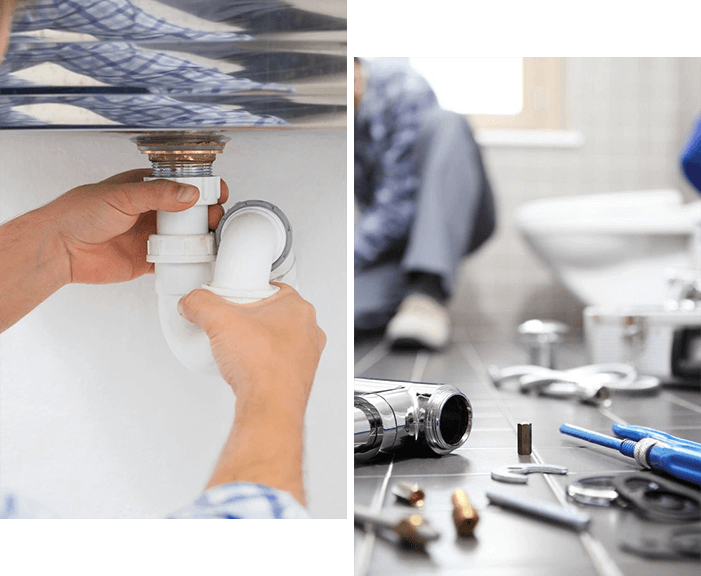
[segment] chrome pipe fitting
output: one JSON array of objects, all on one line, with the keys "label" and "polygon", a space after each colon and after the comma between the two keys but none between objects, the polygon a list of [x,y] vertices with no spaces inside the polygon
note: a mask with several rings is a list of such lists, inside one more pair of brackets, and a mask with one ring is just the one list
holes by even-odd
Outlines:
[{"label": "chrome pipe fitting", "polygon": [[464,444],[470,434],[472,423],[472,407],[467,397],[455,387],[449,385],[358,378],[354,379],[354,448],[356,461],[367,461],[378,456],[402,450],[429,451],[442,455],[450,453]]}]

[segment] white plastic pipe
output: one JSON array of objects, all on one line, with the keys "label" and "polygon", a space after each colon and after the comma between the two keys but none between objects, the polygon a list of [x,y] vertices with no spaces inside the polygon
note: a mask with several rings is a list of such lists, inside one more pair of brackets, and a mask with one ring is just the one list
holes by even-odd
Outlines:
[{"label": "white plastic pipe", "polygon": [[274,213],[262,207],[250,206],[237,211],[225,223],[222,230],[216,267],[209,289],[233,302],[244,303],[256,301],[274,294],[279,288],[270,285],[271,266],[283,252],[286,242],[286,233],[284,225]]},{"label": "white plastic pipe", "polygon": [[[246,206],[236,211],[224,222],[214,272],[211,261],[201,260],[213,260],[213,238],[208,228],[208,203],[215,204],[216,199],[202,197],[212,195],[202,194],[200,200],[194,207],[179,213],[157,212],[157,235],[149,237],[149,261],[155,262],[155,280],[161,326],[168,345],[181,363],[191,370],[219,373],[212,355],[209,339],[202,329],[181,317],[176,309],[179,299],[196,288],[206,288],[233,302],[250,303],[272,295],[279,289],[269,284],[272,264],[283,255],[287,239],[285,225],[277,215],[270,210],[259,206]],[[293,255],[289,254],[278,270],[277,279],[284,268],[285,279],[296,277]],[[210,187],[213,182],[202,182],[201,186]],[[172,178],[190,183],[190,178]]]}]

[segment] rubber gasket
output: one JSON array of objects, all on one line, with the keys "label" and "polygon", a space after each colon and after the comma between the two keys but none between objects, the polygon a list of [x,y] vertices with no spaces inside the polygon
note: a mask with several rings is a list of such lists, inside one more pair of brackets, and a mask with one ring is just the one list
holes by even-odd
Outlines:
[{"label": "rubber gasket", "polygon": [[650,473],[640,472],[635,472],[617,476],[613,478],[612,484],[621,499],[630,503],[633,510],[638,514],[650,520],[665,522],[688,522],[701,520],[701,492]]}]

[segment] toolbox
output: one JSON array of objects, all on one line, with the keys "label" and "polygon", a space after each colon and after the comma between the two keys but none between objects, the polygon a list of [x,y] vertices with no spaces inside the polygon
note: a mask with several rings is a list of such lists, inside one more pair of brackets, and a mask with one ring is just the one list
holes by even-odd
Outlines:
[{"label": "toolbox", "polygon": [[641,307],[609,308],[593,306],[584,309],[584,327],[586,343],[590,361],[595,364],[621,362],[630,364],[641,374],[656,377],[666,383],[701,385],[701,309],[692,311],[668,310],[661,307]]}]

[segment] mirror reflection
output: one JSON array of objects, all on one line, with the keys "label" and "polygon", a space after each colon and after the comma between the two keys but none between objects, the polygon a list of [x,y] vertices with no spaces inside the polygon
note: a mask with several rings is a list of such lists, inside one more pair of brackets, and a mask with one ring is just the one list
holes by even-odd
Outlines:
[{"label": "mirror reflection", "polygon": [[43,0],[27,3],[10,0],[11,10],[3,9],[2,20],[12,19],[5,57],[0,66],[0,128],[159,128],[327,126],[345,126],[346,30],[345,4],[344,0],[281,2],[273,0],[194,0]]}]

